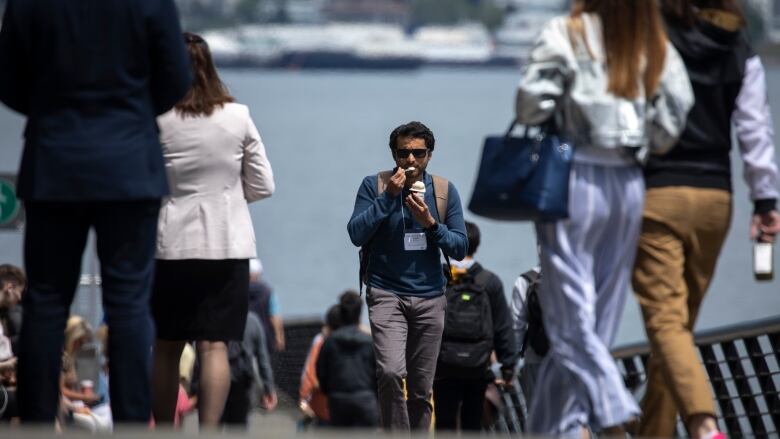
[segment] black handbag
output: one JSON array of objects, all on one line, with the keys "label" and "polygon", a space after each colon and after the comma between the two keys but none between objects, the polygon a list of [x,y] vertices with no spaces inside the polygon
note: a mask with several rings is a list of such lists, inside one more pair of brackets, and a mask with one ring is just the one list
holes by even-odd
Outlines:
[{"label": "black handbag", "polygon": [[477,215],[496,220],[519,220],[552,221],[568,218],[568,205],[569,179],[573,154],[573,146],[557,134],[553,124],[530,128],[525,126],[522,136],[513,138],[512,134],[517,123],[513,122],[503,136],[490,136],[485,139],[476,183],[468,206],[470,211]]}]

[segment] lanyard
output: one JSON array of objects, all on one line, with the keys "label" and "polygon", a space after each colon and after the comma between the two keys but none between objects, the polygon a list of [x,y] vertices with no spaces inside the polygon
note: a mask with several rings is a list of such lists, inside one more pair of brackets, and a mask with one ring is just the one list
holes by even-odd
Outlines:
[{"label": "lanyard", "polygon": [[402,188],[400,196],[401,200],[401,204],[402,224],[404,235],[406,235],[406,221],[404,205],[404,191]]}]

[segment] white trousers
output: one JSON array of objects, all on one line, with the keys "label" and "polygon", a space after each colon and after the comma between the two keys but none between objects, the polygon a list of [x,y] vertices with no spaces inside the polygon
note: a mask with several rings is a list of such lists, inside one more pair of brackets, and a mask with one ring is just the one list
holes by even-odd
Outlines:
[{"label": "white trousers", "polygon": [[541,247],[542,284],[539,299],[551,348],[540,369],[529,415],[529,432],[534,434],[579,437],[581,427],[589,425],[595,432],[610,426],[623,424],[640,413],[637,403],[625,387],[622,377],[608,349],[614,341],[627,294],[640,231],[644,194],[644,181],[639,167],[597,166],[575,162],[571,172],[569,202],[570,220],[536,224],[537,238]]}]

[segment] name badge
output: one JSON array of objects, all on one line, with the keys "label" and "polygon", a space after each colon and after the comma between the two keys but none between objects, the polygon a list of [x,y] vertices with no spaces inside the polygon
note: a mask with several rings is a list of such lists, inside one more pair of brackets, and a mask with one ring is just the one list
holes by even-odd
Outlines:
[{"label": "name badge", "polygon": [[427,241],[425,233],[406,233],[404,237],[404,247],[406,251],[422,251],[427,249]]}]

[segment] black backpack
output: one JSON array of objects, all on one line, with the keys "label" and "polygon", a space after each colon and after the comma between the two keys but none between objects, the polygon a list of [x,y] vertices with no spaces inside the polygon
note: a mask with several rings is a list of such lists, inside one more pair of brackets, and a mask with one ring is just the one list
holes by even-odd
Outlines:
[{"label": "black backpack", "polygon": [[545,356],[549,350],[549,341],[543,324],[542,311],[538,298],[538,292],[540,287],[541,275],[535,271],[531,270],[521,275],[528,282],[528,286],[526,298],[526,303],[528,319],[528,327],[524,338],[522,342],[520,353],[524,355],[529,345],[533,348],[534,352],[541,356]]},{"label": "black backpack", "polygon": [[475,276],[468,275],[457,282],[449,284],[445,293],[447,302],[443,335],[439,360],[444,365],[462,368],[482,368],[488,364],[493,347],[493,325],[490,301],[485,286],[488,280],[489,272],[483,270]]},{"label": "black backpack", "polygon": [[251,355],[249,353],[244,347],[243,343],[239,341],[228,341],[228,358],[229,362],[231,383],[247,385],[254,380],[254,369]]}]

